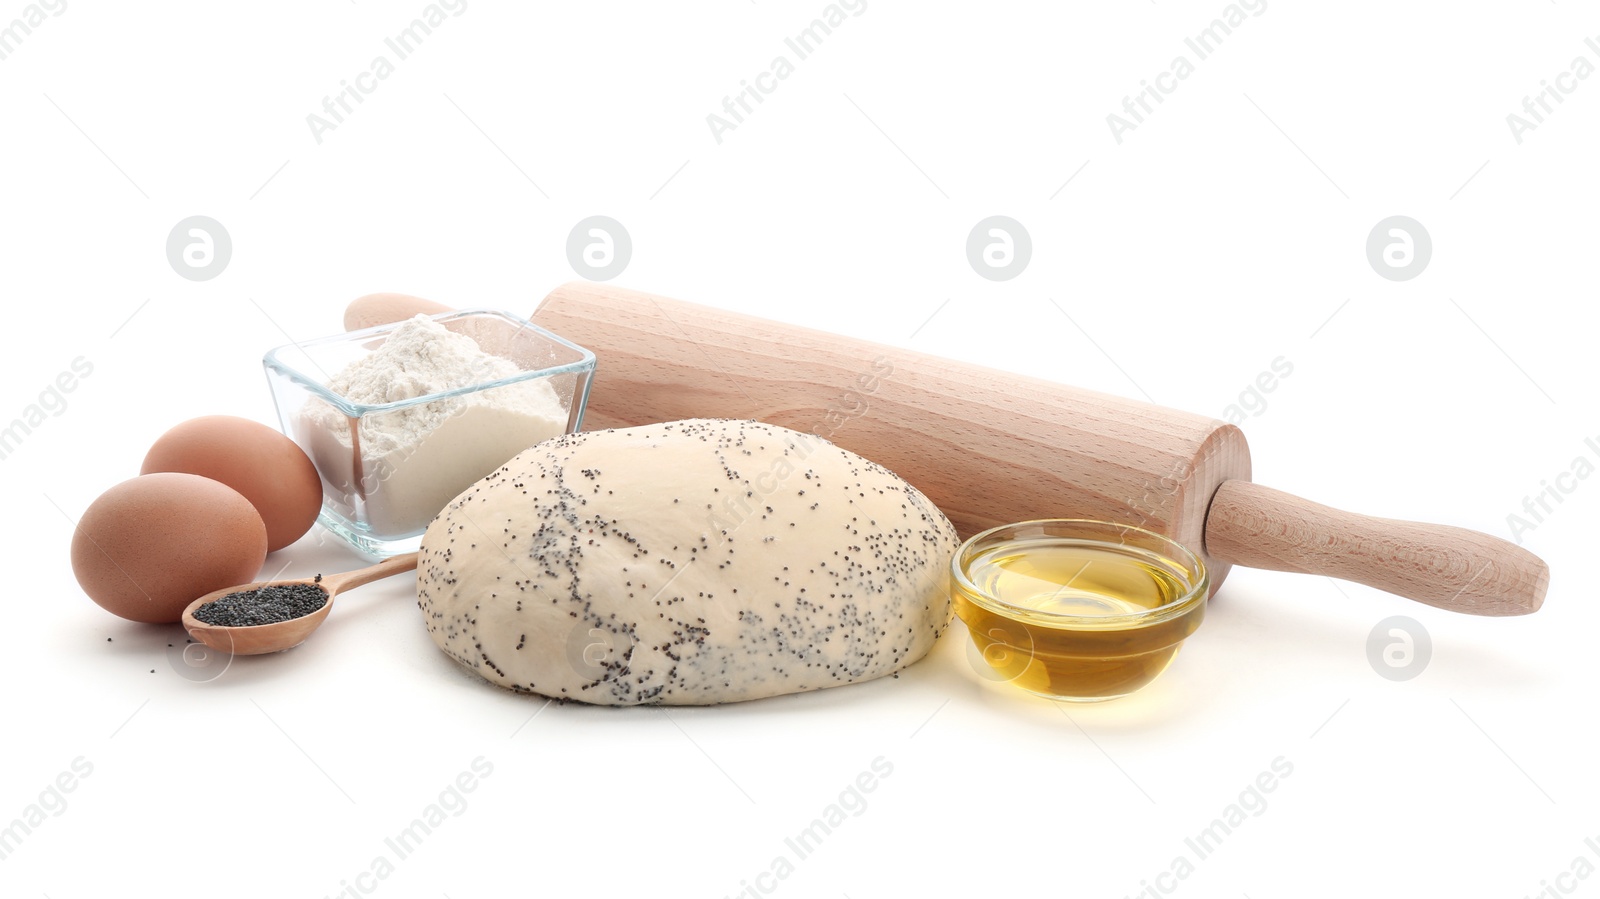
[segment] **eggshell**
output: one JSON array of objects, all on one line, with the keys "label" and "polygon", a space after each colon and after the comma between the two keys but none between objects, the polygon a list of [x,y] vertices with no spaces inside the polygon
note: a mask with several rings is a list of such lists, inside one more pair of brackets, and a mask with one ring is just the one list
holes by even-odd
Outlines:
[{"label": "eggshell", "polygon": [[80,584],[91,599],[110,612],[129,620],[153,623],[177,622],[188,603],[210,592],[255,581],[267,553],[266,527],[252,505],[240,493],[217,481],[186,473],[155,473],[122,482],[98,497],[83,514],[75,531],[71,549],[72,568]]},{"label": "eggshell", "polygon": [[245,497],[255,507],[266,527],[269,553],[294,543],[312,527],[322,505],[322,485],[312,461],[292,440],[272,428],[251,420],[229,416],[209,416],[189,420],[169,430],[149,449],[140,473],[171,472],[189,473],[222,482]]},{"label": "eggshell", "polygon": [[344,323],[346,331],[354,331],[404,321],[418,314],[430,316],[453,311],[451,307],[432,301],[408,295],[395,293],[376,293],[360,297],[350,303],[345,312]]}]

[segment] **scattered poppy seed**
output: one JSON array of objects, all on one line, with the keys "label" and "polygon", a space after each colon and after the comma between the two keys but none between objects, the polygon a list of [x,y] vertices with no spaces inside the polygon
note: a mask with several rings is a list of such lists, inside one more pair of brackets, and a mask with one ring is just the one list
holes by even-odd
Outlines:
[{"label": "scattered poppy seed", "polygon": [[322,608],[327,603],[327,591],[319,585],[302,584],[268,585],[256,589],[229,594],[199,607],[194,611],[194,617],[203,623],[226,627],[244,627],[283,622],[305,616]]}]

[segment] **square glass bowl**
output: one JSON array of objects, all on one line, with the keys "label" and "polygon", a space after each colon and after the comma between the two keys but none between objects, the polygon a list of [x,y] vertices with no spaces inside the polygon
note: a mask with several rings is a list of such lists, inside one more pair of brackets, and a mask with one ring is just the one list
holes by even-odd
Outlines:
[{"label": "square glass bowl", "polygon": [[469,310],[430,316],[450,331],[472,337],[481,350],[515,363],[518,373],[393,402],[358,403],[336,393],[327,384],[348,365],[378,350],[404,322],[274,348],[262,359],[283,430],[313,461],[323,485],[323,506],[318,521],[368,558],[379,559],[416,550],[427,524],[456,496],[532,444],[580,429],[595,365],[595,354],[513,314],[487,310]]}]

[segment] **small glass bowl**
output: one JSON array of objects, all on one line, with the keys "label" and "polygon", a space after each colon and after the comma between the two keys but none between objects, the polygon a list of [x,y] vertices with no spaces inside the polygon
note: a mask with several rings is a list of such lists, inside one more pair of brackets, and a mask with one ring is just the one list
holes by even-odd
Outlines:
[{"label": "small glass bowl", "polygon": [[[368,558],[379,559],[418,549],[422,532],[441,509],[459,494],[531,444],[580,429],[595,365],[595,354],[509,312],[469,310],[430,316],[449,330],[472,337],[483,351],[513,361],[522,371],[512,376],[389,403],[363,405],[332,392],[326,384],[347,365],[377,350],[402,322],[274,348],[262,359],[283,431],[309,455],[322,479],[324,503],[318,521]],[[562,415],[543,419],[520,417],[481,428],[483,404],[509,401],[516,391],[529,392],[536,381],[546,381],[560,403]],[[421,414],[438,422],[415,446],[381,448],[374,429],[391,429],[400,416]]]},{"label": "small glass bowl", "polygon": [[959,617],[966,623],[979,658],[973,667],[986,678],[1012,682],[1024,690],[1050,699],[1088,702],[1123,697],[1147,685],[1168,668],[1183,642],[1203,621],[1209,588],[1209,575],[1198,555],[1161,535],[1133,526],[1082,519],[1051,519],[1004,525],[979,533],[963,543],[952,560],[954,606]]}]

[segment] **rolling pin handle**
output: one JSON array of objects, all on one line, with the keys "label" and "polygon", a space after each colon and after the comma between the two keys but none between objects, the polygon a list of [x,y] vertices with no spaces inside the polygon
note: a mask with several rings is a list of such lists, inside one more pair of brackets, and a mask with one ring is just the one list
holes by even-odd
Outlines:
[{"label": "rolling pin handle", "polygon": [[1206,552],[1214,558],[1253,568],[1322,575],[1353,581],[1447,610],[1486,616],[1524,615],[1538,610],[1548,589],[1548,566],[1531,552],[1502,539],[1462,528],[1365,516],[1338,510],[1243,480],[1227,480],[1220,485],[1211,502],[1205,525]]}]

